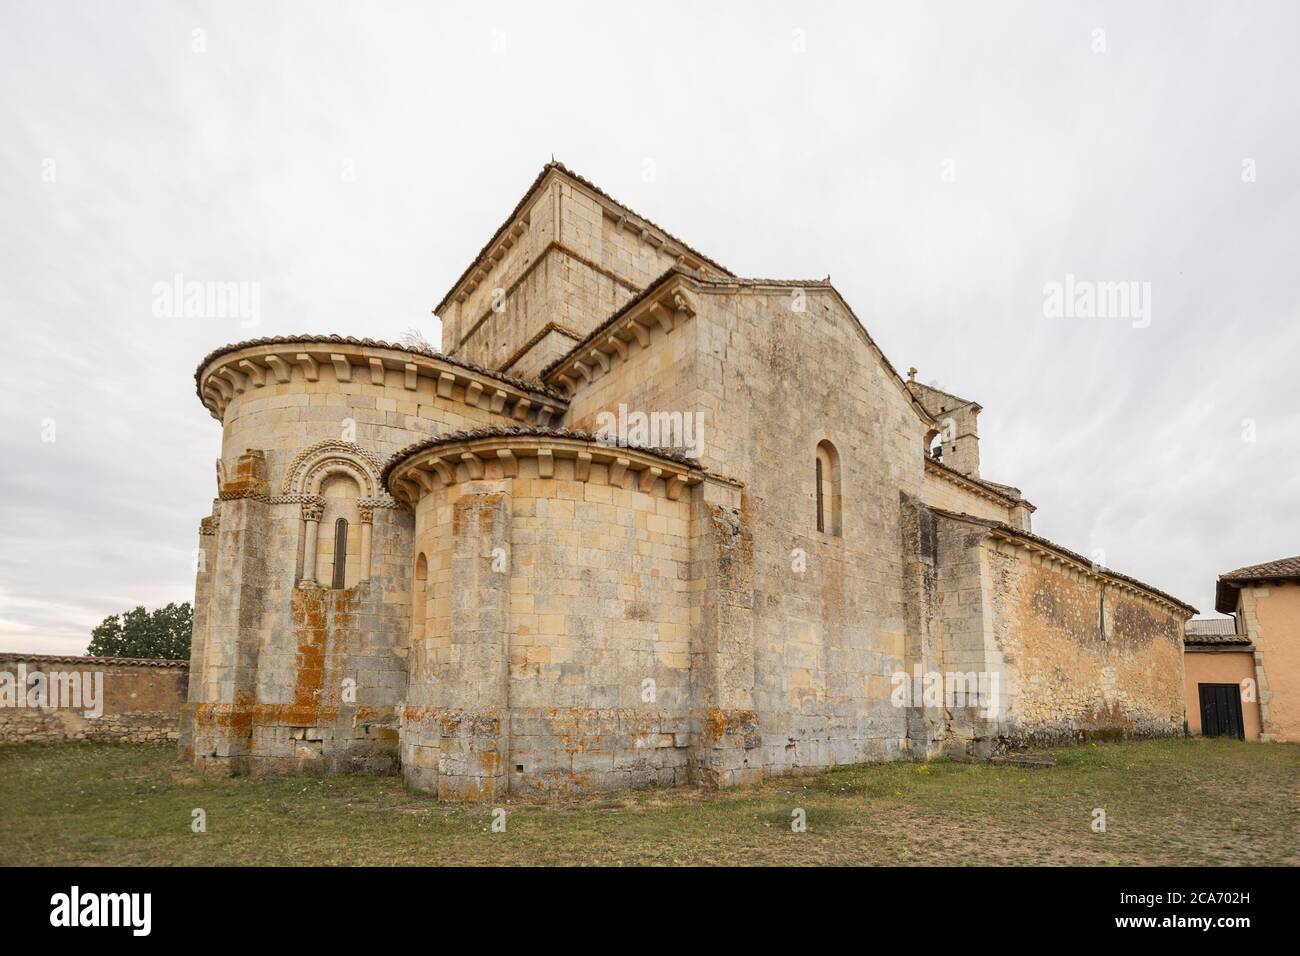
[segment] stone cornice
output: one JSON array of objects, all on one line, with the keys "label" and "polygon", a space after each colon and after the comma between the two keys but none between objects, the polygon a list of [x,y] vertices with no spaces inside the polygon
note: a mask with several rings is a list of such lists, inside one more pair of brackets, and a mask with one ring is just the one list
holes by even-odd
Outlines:
[{"label": "stone cornice", "polygon": [[494,372],[435,353],[379,341],[333,336],[297,336],[282,338],[254,340],[220,349],[206,358],[196,373],[196,388],[201,399],[216,420],[222,420],[229,403],[236,396],[269,384],[288,382],[296,366],[308,381],[318,381],[322,368],[329,368],[337,381],[350,382],[354,376],[364,376],[375,385],[385,384],[388,371],[401,372],[404,388],[415,392],[420,376],[434,381],[437,395],[450,399],[456,386],[463,388],[462,401],[526,422],[544,425],[554,416],[562,414],[566,406],[561,393],[540,383]]},{"label": "stone cornice", "polygon": [[501,372],[507,372],[535,346],[545,338],[549,333],[554,332],[572,340],[576,343],[584,337],[580,334],[552,321],[547,323],[523,344],[515,352],[501,367]]},{"label": "stone cornice", "polygon": [[629,479],[633,488],[648,494],[660,493],[676,501],[685,489],[712,477],[683,458],[655,450],[603,444],[587,433],[557,429],[520,429],[516,431],[489,429],[422,442],[396,454],[384,468],[384,481],[394,497],[413,505],[437,487],[485,478],[515,478],[520,458],[537,458],[539,477],[554,477],[556,460],[567,459],[574,463],[574,480],[589,481],[593,476],[592,464],[606,465],[609,484],[624,488]]},{"label": "stone cornice", "polygon": [[946,466],[927,455],[924,460],[926,472],[997,504],[1008,508],[1023,506],[1031,513],[1037,510],[1029,501],[1000,492],[983,482],[964,475]]}]

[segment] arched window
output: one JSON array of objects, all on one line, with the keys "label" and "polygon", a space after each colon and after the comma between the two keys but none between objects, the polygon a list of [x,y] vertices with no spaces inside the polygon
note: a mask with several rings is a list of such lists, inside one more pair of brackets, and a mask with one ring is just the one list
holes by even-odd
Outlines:
[{"label": "arched window", "polygon": [[842,509],[840,463],[837,451],[830,442],[824,440],[817,445],[815,465],[816,526],[818,531],[838,537],[842,536]]},{"label": "arched window", "polygon": [[328,588],[347,589],[359,584],[364,571],[362,567],[361,512],[358,505],[360,486],[356,478],[346,473],[333,473],[324,478],[319,487],[319,493],[323,506],[319,529],[315,564],[316,580]]},{"label": "arched window", "polygon": [[418,642],[424,638],[425,634],[427,607],[427,560],[424,553],[420,553],[416,561],[412,594],[412,643]]},{"label": "arched window", "polygon": [[335,537],[332,588],[337,589],[343,589],[346,585],[346,566],[348,535],[348,521],[340,516],[335,523]]}]

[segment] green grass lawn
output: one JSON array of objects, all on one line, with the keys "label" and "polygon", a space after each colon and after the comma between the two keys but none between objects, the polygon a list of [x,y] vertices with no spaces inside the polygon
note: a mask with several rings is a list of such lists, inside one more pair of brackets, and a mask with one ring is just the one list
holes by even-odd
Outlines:
[{"label": "green grass lawn", "polygon": [[[208,778],[177,762],[172,746],[68,743],[0,746],[0,865],[408,864],[653,864],[1270,865],[1300,863],[1300,744],[1250,744],[1221,740],[1175,740],[1085,746],[1056,750],[1057,767],[1036,769],[945,762],[847,766],[815,777],[780,778],[757,787],[718,792],[685,788],[599,795],[577,800],[506,799],[506,832],[492,832],[492,806],[443,803],[404,789],[393,776]],[[191,832],[193,809],[206,810],[207,833]],[[806,811],[807,832],[792,832],[792,810]],[[1106,833],[1092,832],[1093,808],[1106,811]]]}]

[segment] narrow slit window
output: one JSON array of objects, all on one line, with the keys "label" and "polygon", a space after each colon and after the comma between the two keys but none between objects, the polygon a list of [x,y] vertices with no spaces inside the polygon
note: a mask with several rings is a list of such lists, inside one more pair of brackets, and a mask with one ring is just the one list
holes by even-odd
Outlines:
[{"label": "narrow slit window", "polygon": [[824,532],[825,528],[824,507],[823,470],[822,460],[819,456],[815,461],[816,479],[816,527],[819,532]]},{"label": "narrow slit window", "polygon": [[346,560],[348,529],[348,523],[346,519],[340,517],[335,524],[335,547],[332,588],[337,589],[344,589],[346,580]]},{"label": "narrow slit window", "polygon": [[843,535],[842,515],[842,492],[839,454],[829,441],[822,441],[817,445],[815,461],[816,509],[816,531],[838,537]]},{"label": "narrow slit window", "polygon": [[412,601],[412,635],[413,641],[421,641],[425,637],[427,608],[427,559],[424,553],[419,553],[416,563]]}]

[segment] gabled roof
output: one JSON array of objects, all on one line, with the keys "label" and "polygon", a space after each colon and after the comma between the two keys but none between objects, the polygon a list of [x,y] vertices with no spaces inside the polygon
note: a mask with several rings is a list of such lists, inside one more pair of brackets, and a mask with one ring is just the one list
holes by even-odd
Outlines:
[{"label": "gabled roof", "polygon": [[620,307],[567,352],[546,366],[539,375],[544,383],[575,355],[587,348],[625,315],[643,302],[656,296],[666,284],[677,278],[686,279],[698,289],[730,290],[735,289],[794,288],[825,291],[833,295],[849,316],[858,333],[896,382],[923,423],[930,425],[938,424],[887,358],[848,303],[828,278],[812,280],[724,277],[708,276],[676,264],[668,269]]},{"label": "gabled roof", "polygon": [[1275,581],[1300,580],[1300,556],[1294,556],[1240,568],[1220,575],[1216,589],[1216,610],[1225,613],[1232,613],[1236,610],[1237,592],[1244,584],[1253,581]]},{"label": "gabled roof", "polygon": [[1295,557],[1283,558],[1260,564],[1240,568],[1220,575],[1220,580],[1255,580],[1300,578],[1300,555]]},{"label": "gabled roof", "polygon": [[939,388],[916,381],[912,374],[916,370],[909,370],[909,377],[907,383],[910,389],[914,391],[921,390],[925,392],[945,397],[956,403],[949,411],[972,404],[977,412],[982,410],[982,406],[973,400],[967,399]]},{"label": "gabled roof", "polygon": [[610,195],[590,181],[556,161],[547,163],[500,226],[453,284],[433,311],[440,315],[455,292],[498,242],[516,219],[530,203],[552,173],[559,173],[617,206],[627,214],[640,220],[692,254],[725,275],[732,275],[731,271]]}]

